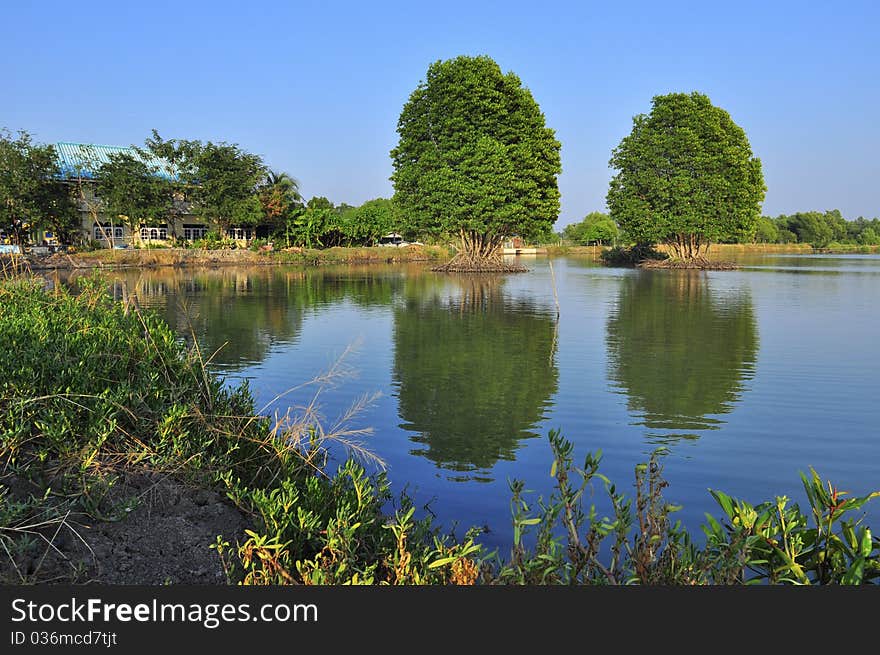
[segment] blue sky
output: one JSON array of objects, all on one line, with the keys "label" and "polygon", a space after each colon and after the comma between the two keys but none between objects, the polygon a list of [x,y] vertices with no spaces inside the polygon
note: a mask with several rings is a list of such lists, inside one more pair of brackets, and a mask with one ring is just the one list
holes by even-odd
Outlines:
[{"label": "blue sky", "polygon": [[651,96],[672,91],[703,91],[747,131],[755,154],[762,159],[768,189],[763,212],[772,215],[802,210],[839,208],[847,217],[880,216],[880,46],[880,10],[871,2],[619,2],[526,3],[508,2],[180,2],[7,3],[2,9],[0,127],[28,130],[40,142],[75,141],[124,145],[143,142],[154,127],[165,137],[226,141],[263,156],[270,166],[296,176],[306,197],[320,195],[351,204],[392,194],[390,150],[397,142],[396,123],[401,107],[433,61],[463,54],[487,54],[529,86],[562,144],[562,211],[557,228],[605,206],[611,149],[630,131],[632,115],[649,111]]}]

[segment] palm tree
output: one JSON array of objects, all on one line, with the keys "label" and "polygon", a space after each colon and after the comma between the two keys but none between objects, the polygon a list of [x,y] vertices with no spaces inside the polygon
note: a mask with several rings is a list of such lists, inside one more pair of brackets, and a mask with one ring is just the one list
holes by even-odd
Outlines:
[{"label": "palm tree", "polygon": [[[289,232],[290,224],[298,208],[303,207],[303,200],[299,190],[299,182],[287,173],[268,170],[264,181],[258,189],[258,196],[263,210],[265,223],[269,225],[270,231],[275,232],[284,227],[286,232]],[[290,245],[289,233],[286,238],[286,245]]]},{"label": "palm tree", "polygon": [[287,173],[269,170],[262,189],[270,191],[270,193],[286,200],[292,205],[300,204],[303,200],[299,190],[299,182]]}]

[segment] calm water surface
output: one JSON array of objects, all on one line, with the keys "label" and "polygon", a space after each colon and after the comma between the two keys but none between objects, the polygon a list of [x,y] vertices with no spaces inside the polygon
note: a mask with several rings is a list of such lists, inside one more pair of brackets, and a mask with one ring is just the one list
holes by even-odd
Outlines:
[{"label": "calm water surface", "polygon": [[[717,488],[755,502],[783,494],[804,503],[798,472],[813,468],[855,494],[880,488],[880,435],[877,428],[880,303],[880,256],[777,255],[741,257],[741,270],[708,272],[646,271],[604,268],[585,258],[554,258],[529,259],[530,273],[495,277],[452,277],[432,273],[420,265],[302,269],[266,267],[132,273],[119,278],[138,291],[143,304],[158,309],[181,334],[195,334],[216,368],[232,382],[248,380],[259,404],[281,412],[309,403],[316,387],[276,396],[326,371],[342,356],[343,377],[318,397],[328,424],[360,397],[379,392],[381,397],[355,417],[351,427],[373,427],[368,446],[385,460],[395,490],[407,490],[446,527],[487,526],[483,541],[494,547],[510,543],[508,479],[521,478],[538,494],[550,492],[548,430],[558,428],[575,444],[577,461],[588,451],[603,450],[602,471],[623,488],[631,489],[634,467],[660,445],[666,446],[667,499],[684,507],[679,516],[690,529],[698,529],[706,512],[719,514],[707,489]],[[868,523],[880,526],[880,502],[868,511]]]}]

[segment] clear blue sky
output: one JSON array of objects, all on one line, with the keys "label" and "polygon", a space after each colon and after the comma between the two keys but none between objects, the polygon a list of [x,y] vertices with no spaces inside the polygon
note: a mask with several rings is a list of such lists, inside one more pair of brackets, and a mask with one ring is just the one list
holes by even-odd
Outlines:
[{"label": "clear blue sky", "polygon": [[306,197],[321,195],[354,205],[374,197],[391,195],[389,150],[396,144],[396,122],[401,108],[431,62],[463,54],[486,54],[517,74],[534,95],[562,144],[562,212],[557,228],[605,206],[611,149],[630,131],[632,115],[649,110],[652,95],[674,91],[703,91],[746,130],[756,155],[762,159],[768,189],[763,213],[773,215],[801,210],[839,208],[846,217],[880,216],[880,11],[873,2],[691,2],[352,2],[178,2],[8,2],[2,9],[0,127],[29,130],[39,142],[74,141],[124,145],[143,142],[154,127],[165,137],[226,141],[263,156],[269,166],[296,176]]}]

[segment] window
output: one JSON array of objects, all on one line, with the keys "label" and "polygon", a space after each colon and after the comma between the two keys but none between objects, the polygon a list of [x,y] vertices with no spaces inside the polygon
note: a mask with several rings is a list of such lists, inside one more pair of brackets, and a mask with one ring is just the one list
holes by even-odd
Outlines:
[{"label": "window", "polygon": [[168,236],[167,226],[159,227],[149,227],[143,226],[140,230],[140,238],[145,241],[152,240],[167,240]]},{"label": "window", "polygon": [[191,241],[203,238],[208,232],[208,228],[204,225],[200,225],[196,224],[190,225],[185,224],[183,229],[184,239]]},{"label": "window", "polygon": [[99,241],[111,237],[115,240],[120,240],[124,238],[124,228],[121,226],[112,226],[108,224],[104,224],[96,223],[94,226],[94,239]]},{"label": "window", "polygon": [[231,228],[227,231],[231,239],[238,240],[250,240],[252,237],[252,228]]}]

